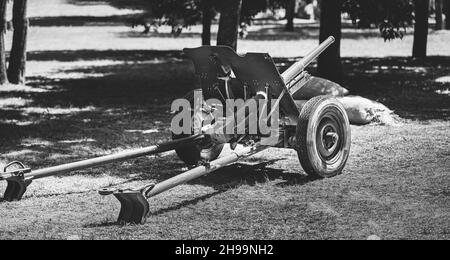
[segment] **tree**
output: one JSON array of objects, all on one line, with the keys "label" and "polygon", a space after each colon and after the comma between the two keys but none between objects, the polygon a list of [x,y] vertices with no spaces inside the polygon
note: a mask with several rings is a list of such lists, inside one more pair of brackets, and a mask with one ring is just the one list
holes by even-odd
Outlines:
[{"label": "tree", "polygon": [[353,22],[360,28],[369,28],[378,27],[382,37],[386,40],[390,40],[398,38],[402,38],[407,27],[411,25],[414,17],[413,14],[414,7],[410,0],[322,0],[320,4],[321,8],[320,42],[333,35],[336,39],[336,43],[332,46],[319,57],[318,72],[321,76],[338,82],[342,79],[342,66],[340,58],[341,32],[341,12],[348,13]]},{"label": "tree", "polygon": [[427,55],[427,43],[429,24],[428,20],[429,16],[429,0],[414,0],[415,8],[415,27],[414,34],[413,53],[413,57],[418,58],[425,58]]},{"label": "tree", "polygon": [[403,38],[406,28],[413,24],[414,16],[414,6],[411,0],[347,0],[344,4],[343,11],[349,14],[354,24],[363,29],[368,28],[378,27],[382,37],[386,40],[391,40],[399,38]]},{"label": "tree", "polygon": [[446,18],[445,21],[445,29],[450,30],[450,0],[443,0],[444,2],[444,3],[443,7]]},{"label": "tree", "polygon": [[[233,37],[235,29],[238,31],[239,23],[244,23],[251,24],[254,16],[258,13],[269,9],[285,8],[286,0],[232,0],[228,1],[220,0],[106,0],[112,5],[119,8],[139,8],[147,11],[141,17],[129,19],[129,22],[132,26],[143,25],[147,28],[145,32],[149,32],[151,26],[168,25],[173,27],[173,31],[177,36],[185,26],[187,27],[201,23],[203,25],[202,40],[202,45],[210,45],[211,41],[211,28],[212,22],[217,12],[224,12],[219,23],[219,43],[232,46],[237,45],[237,36]],[[76,0],[79,1],[90,1],[88,0]]]},{"label": "tree", "polygon": [[377,25],[381,33],[385,40],[390,40],[398,38],[402,38],[407,27],[412,25],[415,20],[415,27],[413,53],[413,57],[426,57],[426,53],[428,30],[429,0],[347,0],[344,6],[344,11],[349,13],[353,21],[361,28],[369,28],[373,25]]},{"label": "tree", "polygon": [[13,25],[14,31],[13,36],[13,40],[8,69],[7,73],[9,81],[14,84],[23,84],[25,81],[26,57],[27,59],[26,51],[26,47],[28,30],[28,26],[29,26],[26,12],[27,8],[27,0],[14,0],[13,9]]},{"label": "tree", "polygon": [[172,26],[174,34],[183,28],[198,24],[202,21],[202,15],[201,0],[151,0],[149,10],[151,16],[155,19],[159,19],[161,24]]},{"label": "tree", "polygon": [[219,29],[217,39],[217,45],[224,45],[229,46],[235,50],[237,49],[237,44],[238,36],[242,5],[242,0],[229,0],[227,1],[220,1],[219,8],[220,14]]},{"label": "tree", "polygon": [[435,29],[438,30],[442,30],[443,20],[443,0],[435,0],[435,6],[436,24]]},{"label": "tree", "polygon": [[202,3],[202,32],[202,45],[211,45],[211,29],[212,21],[214,17],[215,13],[212,0],[203,0]]},{"label": "tree", "polygon": [[322,42],[330,36],[334,36],[337,41],[320,56],[318,62],[318,73],[320,76],[336,82],[341,82],[343,73],[340,53],[341,39],[341,15],[343,4],[343,0],[322,0],[320,4],[321,11],[320,26],[320,42]]},{"label": "tree", "polygon": [[7,6],[7,2],[3,0],[4,1],[0,1],[0,17],[1,15],[0,22],[0,85],[7,83],[6,61],[5,46],[5,35],[7,28],[6,12]]},{"label": "tree", "polygon": [[286,9],[286,17],[287,21],[286,25],[285,30],[289,32],[293,32],[295,28],[294,27],[295,10],[296,4],[296,0],[288,0],[287,6]]},{"label": "tree", "polygon": [[241,22],[244,22],[250,25],[255,15],[259,14],[258,13],[266,11],[270,9],[272,10],[280,8],[286,8],[285,5],[286,0],[242,0]]}]

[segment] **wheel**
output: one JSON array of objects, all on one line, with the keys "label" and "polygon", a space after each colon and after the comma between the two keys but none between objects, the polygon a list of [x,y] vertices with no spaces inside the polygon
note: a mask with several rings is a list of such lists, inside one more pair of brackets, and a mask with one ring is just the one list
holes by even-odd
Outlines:
[{"label": "wheel", "polygon": [[[211,142],[206,141],[196,145],[189,145],[175,150],[178,156],[182,161],[188,165],[196,165],[202,161],[211,161],[217,159],[221,153],[224,147],[224,144],[215,144]],[[212,122],[211,117],[212,119],[213,115],[203,110],[195,114],[192,108],[192,114],[191,129],[201,129],[205,120],[208,119],[208,121]],[[194,91],[190,91],[184,98],[190,102],[192,107],[194,102]],[[184,134],[178,135],[172,134],[172,139],[175,140],[188,137],[193,134],[188,135]],[[194,131],[191,132],[194,133]]]},{"label": "wheel", "polygon": [[333,177],[341,173],[345,166],[349,156],[351,141],[351,131],[348,116],[342,104],[334,98],[327,96],[320,96],[314,98],[307,102],[301,111],[296,131],[297,151],[301,165],[307,174],[315,178],[326,178]]}]

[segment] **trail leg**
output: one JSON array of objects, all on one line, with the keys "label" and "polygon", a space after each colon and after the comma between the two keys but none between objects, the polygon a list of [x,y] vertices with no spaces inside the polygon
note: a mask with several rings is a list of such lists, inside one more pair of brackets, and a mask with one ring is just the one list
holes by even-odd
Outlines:
[{"label": "trail leg", "polygon": [[20,162],[16,161],[11,163],[4,167],[3,172],[16,171],[14,174],[7,179],[7,187],[4,194],[3,200],[10,202],[17,201],[21,200],[29,185],[31,184],[32,180],[31,178],[25,178],[25,173],[30,169],[26,169],[24,165]]},{"label": "trail leg", "polygon": [[118,224],[144,224],[149,214],[150,209],[149,204],[147,198],[147,194],[150,190],[154,188],[155,184],[150,184],[139,190],[135,190],[129,189],[125,190],[119,189],[106,189],[99,191],[100,195],[106,196],[109,195],[113,195],[120,201],[121,207],[118,219]]},{"label": "trail leg", "polygon": [[128,191],[124,192],[118,192],[113,194],[119,201],[121,205],[121,208],[118,219],[118,223],[123,224],[129,223],[134,224],[144,224],[148,216],[149,210],[149,204],[147,200],[144,196],[140,191]]},{"label": "trail leg", "polygon": [[19,177],[17,179],[13,180],[8,180],[7,183],[7,187],[5,191],[3,199],[8,202],[17,201],[21,200],[26,191],[28,186],[30,185],[32,181],[30,180],[25,180]]}]

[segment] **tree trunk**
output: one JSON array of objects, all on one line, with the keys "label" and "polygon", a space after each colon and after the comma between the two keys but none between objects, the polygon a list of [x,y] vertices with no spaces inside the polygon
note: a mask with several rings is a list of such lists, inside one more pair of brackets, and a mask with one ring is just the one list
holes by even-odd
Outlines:
[{"label": "tree trunk", "polygon": [[341,39],[342,34],[341,31],[342,23],[341,18],[341,14],[343,2],[342,0],[322,0],[321,3],[320,36],[320,42],[322,42],[330,36],[335,36],[336,42],[330,47],[319,57],[318,64],[318,74],[322,77],[339,83],[342,81],[343,73],[340,53]]},{"label": "tree trunk", "polygon": [[427,55],[427,42],[429,25],[428,21],[429,15],[429,0],[415,0],[415,28],[414,32],[413,55],[414,58],[425,58]]},{"label": "tree trunk", "polygon": [[295,10],[296,4],[296,0],[288,0],[287,6],[286,9],[286,15],[287,23],[285,29],[285,30],[289,32],[293,32],[295,28],[294,27]]},{"label": "tree trunk", "polygon": [[0,85],[7,83],[6,61],[5,40],[5,36],[7,25],[6,16],[6,12],[7,2],[3,0],[3,1],[0,2],[0,51]]},{"label": "tree trunk", "polygon": [[229,46],[235,50],[237,50],[237,44],[239,28],[240,17],[242,6],[242,0],[229,0],[222,6],[221,11],[217,41],[217,45],[224,45]]},{"label": "tree trunk", "polygon": [[435,29],[438,30],[442,30],[443,20],[443,12],[442,14],[443,8],[443,0],[435,0],[435,9],[436,21],[436,25]]},{"label": "tree trunk", "polygon": [[211,45],[211,29],[212,21],[214,14],[213,6],[212,4],[212,0],[203,0],[202,3],[202,22],[203,26],[202,39],[202,45]]},{"label": "tree trunk", "polygon": [[27,0],[14,0],[13,9],[13,26],[14,30],[12,47],[10,57],[8,71],[8,78],[11,83],[16,84],[25,84],[25,75],[26,63],[27,55],[26,50],[28,27],[29,22],[28,21],[26,12],[27,8]]},{"label": "tree trunk", "polygon": [[444,2],[444,12],[446,17],[445,22],[445,29],[450,30],[450,0],[443,0]]}]

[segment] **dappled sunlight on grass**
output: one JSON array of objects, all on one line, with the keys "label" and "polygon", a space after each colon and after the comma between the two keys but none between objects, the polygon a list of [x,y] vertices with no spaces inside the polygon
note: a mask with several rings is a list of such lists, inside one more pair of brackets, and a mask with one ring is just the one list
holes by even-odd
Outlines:
[{"label": "dappled sunlight on grass", "polygon": [[21,144],[20,145],[24,147],[34,147],[32,146],[48,147],[54,145],[54,143],[50,141],[44,140],[40,138],[26,138],[24,139],[23,139]]},{"label": "dappled sunlight on grass", "polygon": [[444,77],[440,77],[435,80],[437,83],[450,83],[450,76],[442,76]]},{"label": "dappled sunlight on grass", "polygon": [[27,121],[21,121],[13,119],[14,120],[5,119],[7,120],[1,119],[0,120],[0,124],[8,125],[21,126],[29,126],[34,124],[38,124],[40,122],[39,120]]},{"label": "dappled sunlight on grass", "polygon": [[47,75],[47,79],[63,80],[64,79],[79,79],[96,78],[100,78],[106,76],[107,76],[107,74],[97,73],[82,73],[72,72],[74,73],[66,72],[62,72],[58,73],[54,73],[48,76]]},{"label": "dappled sunlight on grass", "polygon": [[73,175],[75,176],[53,177],[34,181],[26,195],[26,198],[33,197],[43,198],[41,197],[59,196],[67,194],[79,193],[94,192],[104,187],[115,186],[123,183],[128,181],[125,179],[119,178],[107,175],[100,174],[95,176],[81,176]]},{"label": "dappled sunlight on grass", "polygon": [[0,93],[6,93],[11,92],[11,93],[15,92],[20,93],[42,93],[50,91],[45,87],[33,87],[21,85],[17,85],[7,84],[6,85],[2,85],[0,89]]},{"label": "dappled sunlight on grass", "polygon": [[11,98],[0,98],[0,109],[15,107],[23,107],[27,105],[31,102],[31,100],[22,98],[21,97],[17,98],[13,97]]},{"label": "dappled sunlight on grass", "polygon": [[450,96],[450,89],[448,88],[446,89],[441,90],[437,90],[434,92],[441,95],[445,95]]},{"label": "dappled sunlight on grass", "polygon": [[371,69],[368,69],[364,71],[365,73],[370,74],[382,74],[380,73],[391,74],[396,72],[398,73],[402,73],[410,71],[416,75],[419,74],[425,75],[427,73],[427,69],[422,67],[410,67],[390,66],[375,66]]},{"label": "dappled sunlight on grass", "polygon": [[24,150],[19,150],[7,153],[3,153],[1,156],[5,158],[15,158],[19,157],[35,155],[39,154],[40,153],[29,149],[22,149]]},{"label": "dappled sunlight on grass", "polygon": [[29,66],[30,73],[28,73],[28,77],[44,77],[55,80],[62,79],[77,79],[95,77],[99,77],[106,76],[108,73],[95,73],[67,72],[68,70],[77,68],[96,67],[124,64],[121,61],[107,60],[77,61],[65,62],[58,61],[41,61],[37,62],[33,61],[29,62],[28,66]]},{"label": "dappled sunlight on grass", "polygon": [[129,133],[133,133],[148,134],[158,133],[160,131],[157,129],[150,129],[148,130],[125,130],[125,132]]},{"label": "dappled sunlight on grass", "polygon": [[23,113],[25,115],[37,114],[46,115],[67,115],[84,112],[90,112],[95,110],[96,108],[91,106],[89,107],[80,108],[72,107],[67,108],[51,107],[44,108],[42,107],[29,107],[21,109],[20,109]]},{"label": "dappled sunlight on grass", "polygon": [[422,74],[427,74],[428,70],[424,67],[416,67],[397,65],[393,65],[395,66],[374,66],[373,69],[366,70],[363,72],[368,73],[385,73],[389,74],[398,73],[404,73],[411,72],[415,74],[413,75]]},{"label": "dappled sunlight on grass", "polygon": [[96,142],[96,140],[89,138],[87,138],[85,139],[66,140],[63,140],[58,142],[58,143],[65,144],[74,144],[91,143]]}]

